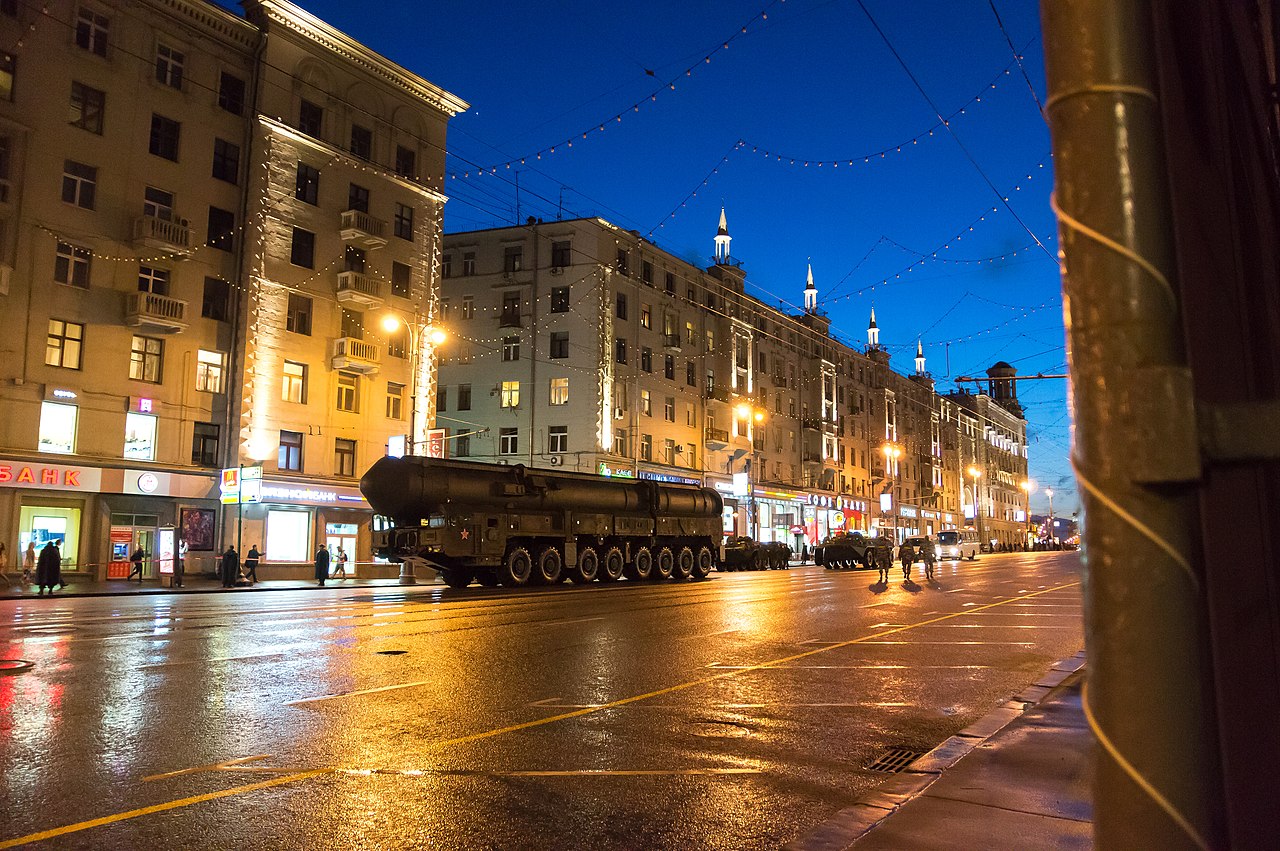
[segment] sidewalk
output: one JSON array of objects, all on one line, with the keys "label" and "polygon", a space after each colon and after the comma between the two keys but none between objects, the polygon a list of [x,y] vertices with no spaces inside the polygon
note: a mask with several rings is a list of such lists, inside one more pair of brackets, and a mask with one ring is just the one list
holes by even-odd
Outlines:
[{"label": "sidewalk", "polygon": [[850,848],[866,851],[913,849],[1086,849],[1092,847],[1092,753],[1094,741],[1083,714],[1080,695],[1085,660],[1083,652],[1061,662],[1020,695],[910,764],[905,770],[876,787],[864,800],[836,814],[831,820],[785,847],[791,851],[833,851]]},{"label": "sidewalk", "polygon": [[419,577],[415,585],[400,585],[397,579],[330,579],[322,589],[313,579],[281,580],[264,580],[252,585],[224,588],[218,579],[200,575],[185,577],[183,588],[161,588],[159,581],[152,579],[141,582],[120,580],[98,581],[77,578],[51,595],[40,596],[35,585],[21,586],[16,582],[10,587],[0,587],[0,601],[42,599],[49,598],[174,595],[226,593],[246,593],[268,591],[324,590],[362,588],[406,589],[443,586],[436,578]]}]

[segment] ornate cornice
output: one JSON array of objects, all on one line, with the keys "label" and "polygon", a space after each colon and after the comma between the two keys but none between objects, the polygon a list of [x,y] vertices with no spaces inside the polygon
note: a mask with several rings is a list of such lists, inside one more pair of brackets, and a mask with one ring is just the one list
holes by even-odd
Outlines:
[{"label": "ornate cornice", "polygon": [[155,8],[167,10],[170,15],[203,32],[211,38],[250,52],[258,42],[259,31],[253,24],[208,0],[148,0]]}]

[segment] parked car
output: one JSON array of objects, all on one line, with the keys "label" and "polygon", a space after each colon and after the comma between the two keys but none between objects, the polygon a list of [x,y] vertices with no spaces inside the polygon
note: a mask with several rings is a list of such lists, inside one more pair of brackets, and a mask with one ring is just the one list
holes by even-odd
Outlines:
[{"label": "parked car", "polygon": [[979,541],[975,530],[948,530],[937,533],[934,537],[939,560],[961,560],[967,558],[971,560],[975,559],[979,551]]},{"label": "parked car", "polygon": [[725,541],[719,570],[726,571],[772,569],[788,569],[792,552],[790,546],[781,542],[758,542],[749,536],[732,536]]}]

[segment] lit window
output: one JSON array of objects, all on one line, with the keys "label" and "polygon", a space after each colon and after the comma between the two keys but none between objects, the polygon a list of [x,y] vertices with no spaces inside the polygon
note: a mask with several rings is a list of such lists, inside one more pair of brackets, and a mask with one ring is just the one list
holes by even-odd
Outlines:
[{"label": "lit window", "polygon": [[520,394],[520,381],[503,381],[501,387],[501,408],[513,408],[518,407]]},{"label": "lit window", "polygon": [[642,303],[640,311],[640,321],[641,327],[648,329],[652,327],[652,309],[650,305]]},{"label": "lit window", "polygon": [[82,324],[50,319],[48,327],[45,364],[52,366],[80,370],[84,328]]},{"label": "lit window", "polygon": [[281,430],[277,464],[279,470],[301,472],[303,459],[303,433]]},{"label": "lit window", "polygon": [[354,413],[358,412],[358,403],[359,381],[358,376],[352,373],[339,372],[337,379],[337,410]]},{"label": "lit window", "polygon": [[152,415],[133,413],[128,413],[126,416],[123,458],[127,460],[138,460],[151,461],[155,460],[156,426],[157,418]]},{"label": "lit window", "polygon": [[403,419],[403,405],[405,385],[396,383],[389,382],[387,386],[386,417],[393,420],[399,420]]},{"label": "lit window", "polygon": [[163,340],[136,335],[132,337],[129,375],[130,379],[154,383],[160,383],[163,351]]},{"label": "lit window", "polygon": [[356,460],[356,442],[350,439],[336,438],[335,443],[335,474],[340,477],[351,478],[355,476]]},{"label": "lit window", "polygon": [[642,434],[640,446],[640,460],[647,461],[652,461],[652,436],[648,434]]},{"label": "lit window", "polygon": [[641,412],[646,416],[652,416],[652,410],[651,395],[649,390],[641,390]]},{"label": "lit window", "polygon": [[196,390],[201,392],[222,393],[225,356],[220,352],[199,349],[197,355]]},{"label": "lit window", "polygon": [[42,402],[38,444],[38,451],[65,454],[74,454],[75,448],[78,410],[78,406],[49,402]]},{"label": "lit window", "polygon": [[561,378],[552,378],[550,384],[550,405],[564,405],[568,403],[569,385],[569,380],[566,376]]},{"label": "lit window", "polygon": [[283,367],[282,399],[289,402],[306,403],[306,385],[307,365],[300,363],[285,361]]}]

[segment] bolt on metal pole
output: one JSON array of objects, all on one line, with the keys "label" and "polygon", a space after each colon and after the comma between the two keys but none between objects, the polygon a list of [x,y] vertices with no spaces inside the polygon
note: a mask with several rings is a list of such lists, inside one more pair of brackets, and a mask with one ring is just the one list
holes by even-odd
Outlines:
[{"label": "bolt on metal pole", "polygon": [[1210,685],[1195,484],[1177,475],[1149,476],[1140,458],[1174,470],[1200,459],[1176,456],[1161,430],[1179,425],[1155,414],[1142,398],[1160,398],[1169,376],[1186,366],[1176,282],[1169,280],[1174,260],[1159,106],[1152,63],[1152,4],[1147,0],[1041,0],[1048,91],[1045,109],[1052,136],[1074,428],[1072,458],[1088,522],[1085,538],[1087,681],[1082,703],[1099,744],[1094,790],[1094,840],[1099,849],[1210,847],[1218,844],[1213,822],[1220,798],[1209,690]]}]

